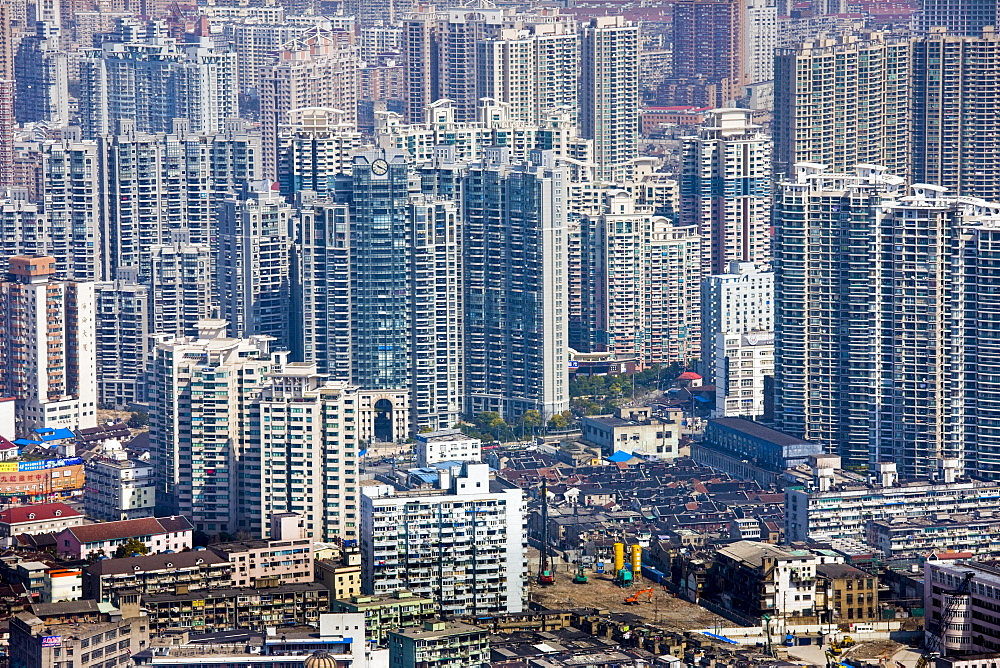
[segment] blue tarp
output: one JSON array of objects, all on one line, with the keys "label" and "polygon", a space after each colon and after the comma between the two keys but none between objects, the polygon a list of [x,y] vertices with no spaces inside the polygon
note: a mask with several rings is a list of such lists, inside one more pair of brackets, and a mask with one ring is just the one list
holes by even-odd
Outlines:
[{"label": "blue tarp", "polygon": [[43,441],[47,441],[67,439],[72,439],[76,437],[71,430],[64,428],[55,429],[47,428],[33,430],[41,437]]},{"label": "blue tarp", "polygon": [[42,444],[38,441],[33,441],[26,439],[16,439],[13,443],[19,446],[24,446]]},{"label": "blue tarp", "polygon": [[733,640],[723,636],[707,632],[701,632],[705,635],[731,644],[739,644]]},{"label": "blue tarp", "polygon": [[633,458],[633,454],[618,450],[607,458],[607,461],[614,463],[618,463],[625,462]]}]

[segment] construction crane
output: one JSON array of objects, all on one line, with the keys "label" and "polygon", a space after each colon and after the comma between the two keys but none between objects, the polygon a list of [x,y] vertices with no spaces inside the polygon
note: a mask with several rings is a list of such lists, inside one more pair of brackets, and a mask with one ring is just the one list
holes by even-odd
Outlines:
[{"label": "construction crane", "polygon": [[938,631],[928,635],[927,649],[929,653],[939,653],[942,657],[948,653],[945,643],[945,637],[951,623],[956,616],[959,607],[963,601],[962,599],[969,594],[970,585],[975,575],[974,571],[966,571],[959,586],[952,593],[941,592],[942,597],[950,597],[945,605]]},{"label": "construction crane", "polygon": [[646,603],[647,602],[651,601],[653,596],[654,591],[652,587],[647,589],[639,590],[632,595],[624,599],[624,603],[629,604],[636,604],[640,602],[641,597],[645,596]]},{"label": "construction crane", "polygon": [[539,584],[544,585],[550,585],[554,584],[554,577],[549,560],[548,531],[547,483],[543,478],[541,486],[541,544],[538,577]]}]

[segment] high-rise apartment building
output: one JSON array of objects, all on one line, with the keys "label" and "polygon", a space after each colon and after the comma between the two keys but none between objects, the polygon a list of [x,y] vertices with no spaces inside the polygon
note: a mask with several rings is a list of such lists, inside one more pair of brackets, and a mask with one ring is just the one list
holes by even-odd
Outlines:
[{"label": "high-rise apartment building", "polygon": [[745,80],[747,84],[772,81],[774,76],[774,50],[778,45],[778,15],[777,0],[748,0],[745,11],[744,66],[747,74]]},{"label": "high-rise apartment building", "polygon": [[522,28],[506,28],[495,38],[477,42],[476,67],[477,98],[489,98],[508,105],[510,120],[538,124],[556,110],[567,110],[572,120],[576,119],[580,52],[579,37],[574,24],[564,22],[530,24]]},{"label": "high-rise apartment building", "polygon": [[653,206],[635,205],[635,199],[625,191],[608,191],[602,214],[583,216],[580,222],[583,252],[593,267],[593,277],[584,278],[584,309],[589,312],[585,319],[595,329],[587,338],[594,341],[594,350],[612,352],[621,359],[635,359],[642,368],[661,363],[687,362],[699,352],[700,332],[697,327],[700,297],[697,286],[701,276],[699,235],[693,226],[675,226],[669,219],[655,214]]},{"label": "high-rise apartment building", "polygon": [[522,491],[511,483],[491,476],[487,464],[467,463],[460,468],[439,471],[437,489],[397,490],[387,486],[376,489],[369,486],[361,498],[362,590],[367,594],[386,594],[403,589],[433,600],[442,615],[480,615],[522,611],[524,604],[523,582],[526,575],[525,510]]},{"label": "high-rise apartment building", "polygon": [[998,3],[994,0],[921,0],[920,10],[917,16],[916,27],[919,32],[928,33],[937,28],[944,28],[949,34],[959,36],[978,36],[986,27],[998,27]]},{"label": "high-rise apartment building", "polygon": [[332,108],[343,112],[343,121],[350,123],[356,122],[359,60],[350,33],[314,28],[302,36],[286,44],[278,52],[277,62],[261,70],[259,82],[263,141],[263,165],[265,177],[274,180],[278,179],[278,156],[281,135],[286,133],[292,120],[290,115],[294,110],[312,107]]},{"label": "high-rise apartment building", "polygon": [[99,401],[103,404],[123,408],[143,399],[140,385],[151,343],[149,290],[144,286],[122,280],[96,284],[96,357],[98,392]]},{"label": "high-rise apartment building", "polygon": [[119,122],[115,134],[100,139],[102,164],[107,180],[107,205],[105,237],[108,241],[106,275],[114,279],[126,267],[137,267],[139,283],[149,284],[153,249],[159,245],[188,244],[208,246],[217,240],[217,208],[222,200],[237,193],[243,184],[260,178],[260,136],[246,132],[243,121],[231,118],[220,133],[204,135],[193,132],[186,120],[176,119],[167,133],[145,133],[128,121]]},{"label": "high-rise apartment building", "polygon": [[293,110],[289,114],[288,134],[279,138],[278,177],[282,194],[289,198],[299,191],[311,191],[319,197],[332,197],[337,175],[350,174],[354,151],[362,146],[362,137],[355,124],[345,121],[345,113],[333,108],[310,107]]},{"label": "high-rise apartment building", "polygon": [[34,35],[25,36],[20,42],[15,59],[16,77],[15,115],[17,122],[22,124],[40,122],[52,127],[62,127],[70,123],[68,55],[60,46],[60,31],[57,23],[39,22]]},{"label": "high-rise apartment building", "polygon": [[510,163],[503,149],[496,149],[481,162],[471,166],[464,185],[463,258],[465,339],[464,346],[466,413],[496,411],[505,416],[517,417],[528,410],[538,410],[545,419],[568,408],[568,324],[566,209],[562,202],[568,194],[564,173],[554,156],[539,151],[534,165]]},{"label": "high-rise apartment building", "polygon": [[504,26],[511,21],[504,14],[504,10],[492,7],[479,6],[474,9],[464,8],[435,11],[433,7],[421,8],[404,21],[402,45],[406,79],[405,92],[406,120],[413,124],[423,121],[425,107],[441,99],[451,100],[456,106],[456,120],[460,122],[474,122],[478,95],[476,60],[478,42],[499,38]]},{"label": "high-rise apartment building", "polygon": [[702,376],[713,381],[717,389],[716,414],[720,417],[756,416],[764,414],[765,385],[774,374],[774,274],[751,263],[733,262],[727,273],[708,276],[702,281]]},{"label": "high-rise apartment building", "polygon": [[[266,536],[270,515],[294,511],[303,517],[303,530],[311,537],[331,541],[336,535],[357,540],[359,522],[357,460],[362,441],[399,439],[408,432],[406,392],[366,392],[342,382],[326,382],[312,364],[286,363],[287,354],[271,351],[268,337],[227,338],[225,320],[202,320],[197,337],[165,337],[154,347],[150,381],[151,439],[154,461],[162,477],[157,499],[168,509],[189,517],[197,529],[210,533],[244,531]],[[382,401],[391,401],[401,408],[396,414],[381,407]]]},{"label": "high-rise apartment building", "polygon": [[593,176],[592,166],[580,164],[593,161],[592,141],[579,137],[572,113],[566,110],[554,112],[537,124],[510,120],[510,106],[485,97],[479,100],[476,109],[476,121],[459,123],[456,119],[456,106],[449,100],[440,100],[427,106],[422,123],[405,124],[401,115],[391,112],[375,112],[376,143],[380,148],[404,151],[412,161],[419,164],[436,161],[442,150],[448,150],[450,159],[461,162],[475,162],[481,160],[486,149],[501,146],[508,150],[512,160],[522,161],[530,159],[530,152],[537,149],[552,150],[557,156],[570,158],[579,162],[565,165],[582,176],[573,180],[591,181]]},{"label": "high-rise apartment building", "polygon": [[[142,274],[142,284],[148,287],[150,296],[149,329],[151,333],[192,336],[197,335],[197,322],[216,315],[215,272],[215,259],[209,246],[177,242],[149,246],[148,274]],[[137,268],[120,269],[117,275],[139,283],[140,275]]]},{"label": "high-rise apartment building", "polygon": [[302,312],[293,319],[302,323],[296,342],[298,353],[335,379],[345,380],[364,389],[397,389],[408,393],[415,428],[426,426],[436,429],[451,427],[462,412],[462,241],[458,202],[410,190],[417,174],[400,152],[378,150],[354,157],[352,175],[340,175],[336,200],[310,202],[302,208],[302,229],[296,303],[301,303]]},{"label": "high-rise apartment building", "polygon": [[[875,210],[885,201],[902,195],[903,178],[887,174],[885,168],[861,165],[850,174],[828,173],[823,165],[804,163],[797,166],[795,178],[780,184],[775,203],[775,407],[776,427],[795,436],[824,444],[852,464],[869,463],[874,377],[873,340],[880,323],[873,319],[873,257],[872,221]],[[914,254],[912,263],[930,261]]]},{"label": "high-rise apartment building", "polygon": [[216,262],[216,284],[219,295],[220,316],[229,323],[229,335],[234,338],[244,338],[255,335],[272,336],[275,340],[271,345],[276,349],[288,349],[290,344],[291,280],[291,251],[295,233],[295,211],[273,187],[269,180],[245,184],[244,191],[234,198],[223,200],[218,209],[219,226]]},{"label": "high-rise apartment building", "polygon": [[826,165],[834,172],[845,172],[860,164],[884,165],[891,174],[908,174],[911,147],[909,119],[910,69],[911,44],[908,38],[869,33],[845,35],[835,39],[815,38],[793,48],[779,48],[775,53],[774,117],[773,128],[775,172],[791,177],[796,163],[811,162]]},{"label": "high-rise apartment building", "polygon": [[[744,8],[745,0],[681,0],[672,4],[672,59],[671,76],[662,83],[658,98],[661,104],[692,105],[715,108],[730,106],[742,95],[747,76],[745,42],[748,36],[744,25],[751,12]],[[766,24],[757,20],[753,37],[760,39]]]},{"label": "high-rise apartment building", "polygon": [[56,262],[56,273],[66,279],[84,281],[100,280],[104,276],[101,219],[101,192],[95,185],[100,175],[98,148],[94,142],[63,139],[30,144],[36,188],[26,194],[28,199],[21,199],[21,192],[0,199],[0,211],[3,218],[3,232],[0,249],[5,255],[44,255],[53,257]]},{"label": "high-rise apartment building", "polygon": [[[991,82],[996,72],[993,65],[1000,56],[1000,35],[992,27],[983,29],[980,36],[953,36],[934,28],[930,34],[913,41],[912,70],[912,147],[913,153],[912,182],[941,185],[956,195],[980,197],[992,201],[1000,201],[1000,140],[991,123],[983,121],[1000,115],[1000,98],[992,89]],[[978,7],[977,3],[969,3],[968,7]]]},{"label": "high-rise apartment building", "polygon": [[242,438],[246,440],[248,449],[239,474],[244,484],[239,496],[240,516],[236,525],[266,537],[270,515],[293,511],[302,517],[304,535],[325,541],[358,540],[361,523],[358,462],[363,440],[372,436],[365,428],[367,412],[363,405],[372,403],[371,396],[346,383],[329,381],[317,373],[315,365],[291,362],[270,374],[260,396],[249,408],[249,424],[243,428]]},{"label": "high-rise apartment building", "polygon": [[751,120],[752,111],[740,109],[724,109],[709,111],[697,137],[686,137],[683,141],[679,220],[683,225],[696,225],[702,236],[703,268],[706,274],[721,273],[733,262],[769,263],[771,254],[771,141]]},{"label": "high-rise apartment building", "polygon": [[244,339],[225,338],[226,322],[219,319],[200,322],[198,337],[166,337],[154,347],[148,391],[150,407],[150,442],[154,464],[162,480],[156,498],[165,511],[187,516],[198,530],[213,534],[223,531],[234,532],[240,528],[238,501],[247,488],[260,492],[260,478],[248,481],[238,477],[242,469],[260,461],[260,445],[249,445],[240,437],[252,402],[257,399],[269,373],[282,364],[282,355],[271,352],[267,336]]},{"label": "high-rise apartment building", "polygon": [[56,280],[56,260],[51,257],[15,256],[7,259],[7,280],[0,282],[0,395],[15,398],[16,417],[22,432],[41,427],[89,428],[97,425],[97,391],[95,349],[94,283]]},{"label": "high-rise apartment building", "polygon": [[624,172],[638,153],[639,117],[639,27],[630,24],[621,16],[593,18],[581,28],[580,136],[593,141],[593,153],[598,179],[608,181],[620,180]]},{"label": "high-rise apartment building", "polygon": [[138,133],[171,133],[176,119],[186,119],[192,132],[208,135],[224,131],[227,120],[238,116],[237,56],[235,52],[213,46],[209,37],[202,37],[194,44],[178,44],[171,38],[155,37],[143,42],[105,42],[101,48],[83,49],[80,65],[79,117],[85,139],[118,132],[119,121],[130,120]]},{"label": "high-rise apartment building", "polygon": [[262,72],[274,63],[274,54],[280,51],[286,44],[303,38],[317,31],[329,31],[333,29],[332,23],[320,16],[300,17],[285,16],[285,23],[271,23],[255,18],[234,19],[221,22],[223,31],[237,56],[237,78],[240,94],[255,97],[260,95],[260,77]]}]

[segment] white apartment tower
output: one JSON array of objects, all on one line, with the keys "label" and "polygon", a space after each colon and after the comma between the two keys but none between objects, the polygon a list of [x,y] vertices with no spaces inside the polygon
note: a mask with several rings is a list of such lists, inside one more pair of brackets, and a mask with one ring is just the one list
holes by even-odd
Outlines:
[{"label": "white apartment tower", "polygon": [[749,84],[772,81],[774,77],[774,50],[778,45],[778,15],[777,0],[746,0],[745,28],[747,33],[744,39],[744,63],[747,71],[746,80]]},{"label": "white apartment tower", "polygon": [[260,464],[260,446],[247,444],[242,436],[251,405],[260,395],[268,373],[281,366],[283,356],[271,352],[269,337],[242,339],[225,338],[227,323],[221,320],[203,320],[196,337],[163,337],[153,350],[148,392],[150,407],[150,442],[154,464],[161,478],[157,491],[158,503],[163,511],[187,516],[197,529],[210,534],[251,529],[240,516],[239,501],[244,493],[260,491],[260,469],[256,481],[238,477],[248,467]]},{"label": "white apartment tower", "polygon": [[[727,273],[706,276],[702,283],[702,340],[704,344],[701,369],[703,377],[715,380],[717,388],[720,378],[725,378],[726,368],[726,357],[724,348],[736,346],[735,340],[739,339],[739,345],[763,345],[766,340],[773,342],[774,316],[774,274],[770,270],[758,267],[752,263],[742,263],[732,262]],[[752,333],[753,337],[745,342],[738,336]]]},{"label": "white apartment tower", "polygon": [[84,49],[80,64],[80,120],[85,139],[116,132],[118,121],[131,120],[137,132],[154,133],[170,132],[175,119],[186,119],[193,133],[209,134],[223,132],[227,120],[238,116],[238,89],[236,75],[237,53],[212,46],[210,38],[204,37],[196,44],[178,45],[173,39],[154,37],[140,43],[105,42],[101,48]]},{"label": "white apartment tower", "polygon": [[706,121],[697,136],[684,138],[680,190],[680,220],[682,224],[697,226],[703,237],[703,268],[706,274],[724,273],[731,262],[750,262],[762,265],[771,261],[770,222],[771,196],[771,142],[751,120],[752,111],[742,109],[718,109],[706,113]]},{"label": "white apartment tower", "polygon": [[603,213],[581,217],[581,234],[584,254],[593,270],[593,278],[584,278],[585,322],[589,322],[594,331],[587,339],[593,341],[595,350],[612,352],[624,359],[634,359],[643,367],[660,363],[685,362],[698,352],[700,335],[697,326],[700,296],[698,292],[700,243],[695,227],[676,227],[668,218],[656,215],[652,206],[637,205],[633,197],[625,190],[607,191]]},{"label": "white apartment tower", "polygon": [[291,250],[295,232],[295,211],[272,186],[276,185],[269,181],[248,183],[240,195],[222,202],[219,208],[218,253],[216,259],[216,285],[219,292],[220,316],[229,323],[229,334],[234,338],[262,335],[273,337],[277,349],[288,349],[290,340],[291,276]]},{"label": "white apartment tower", "polygon": [[16,417],[22,433],[41,427],[76,429],[94,427],[97,423],[97,381],[95,351],[95,318],[94,283],[55,280],[56,264],[53,257],[8,257],[7,280],[0,282],[0,395],[15,398]]},{"label": "white apartment tower", "polygon": [[524,579],[526,575],[525,510],[522,490],[500,478],[491,478],[488,464],[468,463],[439,473],[438,488],[398,491],[388,486],[368,487],[361,498],[362,589],[367,594],[388,594],[403,589],[434,599],[441,614],[466,615],[522,612],[524,604]]},{"label": "white apartment tower", "polygon": [[508,105],[510,120],[538,125],[555,110],[567,110],[574,122],[577,114],[578,78],[580,54],[579,38],[574,25],[566,22],[531,24],[521,28],[504,28],[497,38],[477,42],[476,73],[478,98],[490,98]]},{"label": "white apartment tower", "polygon": [[352,36],[341,31],[324,30],[317,27],[283,46],[278,52],[277,62],[263,69],[259,79],[263,143],[263,166],[265,178],[276,180],[278,176],[279,137],[292,120],[290,114],[297,109],[313,107],[334,108],[344,113],[343,120],[352,124],[356,122],[359,59],[353,44]]},{"label": "white apartment tower", "polygon": [[622,173],[638,155],[639,115],[639,27],[629,24],[622,16],[606,16],[592,19],[581,27],[580,123],[581,136],[592,140],[598,178],[607,181],[620,180]]}]

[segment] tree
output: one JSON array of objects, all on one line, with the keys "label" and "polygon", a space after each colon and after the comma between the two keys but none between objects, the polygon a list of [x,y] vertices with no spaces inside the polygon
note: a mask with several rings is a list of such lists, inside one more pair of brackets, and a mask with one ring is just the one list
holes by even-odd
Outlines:
[{"label": "tree", "polygon": [[531,409],[525,412],[520,419],[520,425],[522,432],[522,437],[525,430],[526,430],[533,435],[538,427],[542,426],[542,417],[540,411]]},{"label": "tree", "polygon": [[114,553],[115,558],[121,558],[133,556],[136,554],[141,555],[145,555],[149,553],[149,548],[141,541],[132,537],[124,544],[118,547]]},{"label": "tree", "polygon": [[418,431],[418,433],[424,434],[425,433],[430,433],[434,430],[432,428],[426,425],[423,425]]},{"label": "tree", "polygon": [[127,423],[130,428],[138,429],[149,425],[149,414],[142,412],[132,412]]},{"label": "tree", "polygon": [[549,428],[557,431],[569,429],[574,421],[574,417],[571,411],[567,410],[553,415],[548,422]]}]

